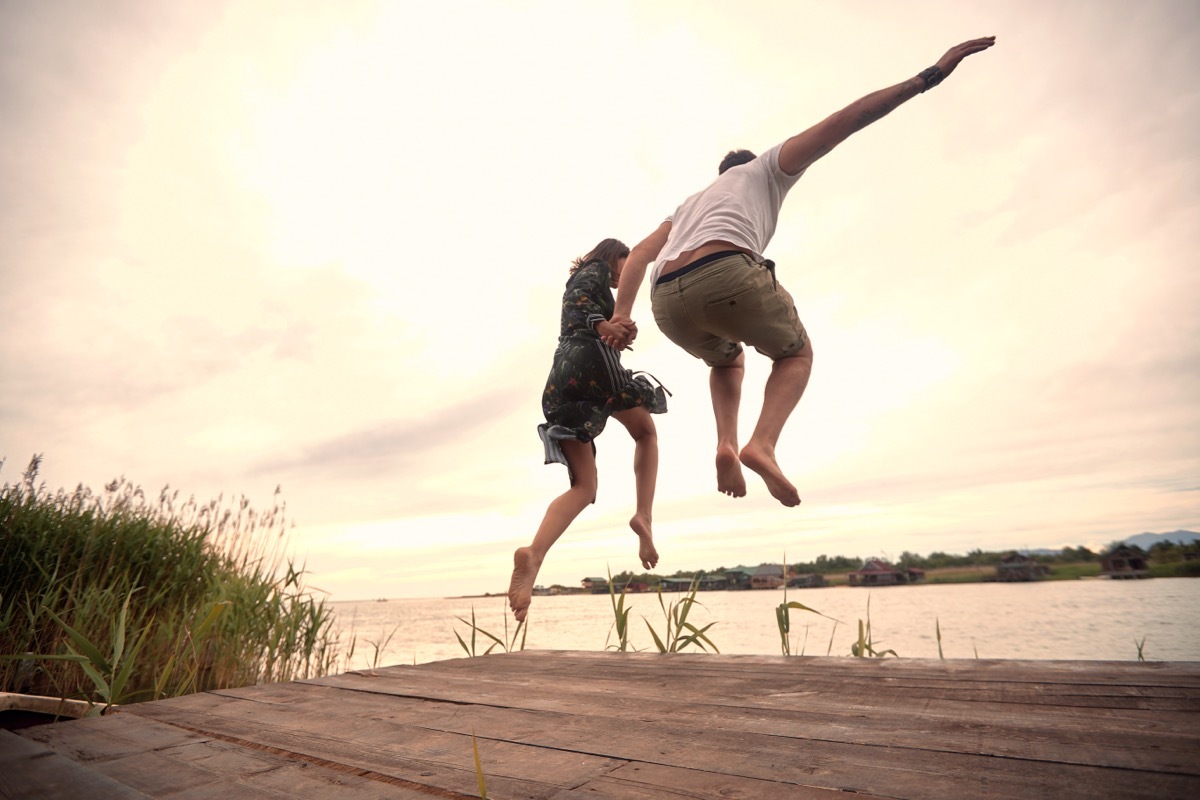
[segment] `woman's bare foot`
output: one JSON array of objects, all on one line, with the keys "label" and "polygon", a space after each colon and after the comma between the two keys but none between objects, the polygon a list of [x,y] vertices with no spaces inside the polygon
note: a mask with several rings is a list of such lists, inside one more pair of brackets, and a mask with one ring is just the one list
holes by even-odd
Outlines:
[{"label": "woman's bare foot", "polygon": [[784,506],[793,507],[801,503],[798,491],[782,472],[775,459],[773,450],[759,446],[752,441],[741,450],[740,462],[749,469],[755,472],[764,480],[771,495],[781,502]]},{"label": "woman's bare foot", "polygon": [[509,602],[515,618],[519,622],[524,621],[531,603],[533,585],[540,567],[540,562],[530,547],[520,547],[514,553],[514,568],[508,593]]},{"label": "woman's bare foot", "polygon": [[730,445],[723,445],[718,447],[716,458],[716,467],[718,483],[718,491],[735,498],[744,497],[747,493],[745,480],[741,468],[742,464],[739,460],[737,452]]},{"label": "woman's bare foot", "polygon": [[630,521],[630,526],[639,537],[639,557],[644,568],[648,570],[656,567],[658,560],[658,554],[653,542],[650,520],[641,514],[636,514]]}]

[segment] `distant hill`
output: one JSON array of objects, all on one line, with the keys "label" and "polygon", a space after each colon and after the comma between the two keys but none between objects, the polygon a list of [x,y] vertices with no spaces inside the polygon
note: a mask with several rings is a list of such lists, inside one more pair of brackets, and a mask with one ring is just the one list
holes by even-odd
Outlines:
[{"label": "distant hill", "polygon": [[1183,530],[1178,530],[1170,533],[1153,533],[1147,532],[1125,538],[1124,543],[1128,545],[1135,545],[1142,549],[1147,550],[1156,543],[1163,541],[1169,541],[1183,544],[1187,544],[1200,539],[1200,533]]}]

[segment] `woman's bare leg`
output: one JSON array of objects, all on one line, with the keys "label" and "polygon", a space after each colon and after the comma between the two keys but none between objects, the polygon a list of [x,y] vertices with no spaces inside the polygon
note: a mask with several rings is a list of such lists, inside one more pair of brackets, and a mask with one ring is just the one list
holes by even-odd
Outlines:
[{"label": "woman's bare leg", "polygon": [[573,486],[551,502],[530,546],[518,548],[514,553],[514,568],[508,593],[510,606],[517,621],[524,621],[531,601],[533,587],[540,567],[548,551],[584,508],[595,501],[598,484],[598,478],[595,459],[591,443],[568,440],[560,444],[576,480]]},{"label": "woman's bare leg", "polygon": [[653,542],[652,527],[652,513],[658,467],[658,450],[656,429],[651,414],[641,407],[615,413],[614,417],[625,426],[635,442],[634,467],[636,494],[636,512],[629,524],[639,538],[639,557],[644,569],[653,569],[658,561],[658,554]]}]

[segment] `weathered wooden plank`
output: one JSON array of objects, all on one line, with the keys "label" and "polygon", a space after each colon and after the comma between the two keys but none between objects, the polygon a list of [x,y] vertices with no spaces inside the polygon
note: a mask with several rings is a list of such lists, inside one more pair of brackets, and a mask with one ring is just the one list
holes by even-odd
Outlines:
[{"label": "weathered wooden plank", "polygon": [[[375,798],[395,798],[399,800],[428,800],[428,793],[334,769],[260,750],[250,749],[135,715],[116,713],[106,718],[65,725],[47,725],[25,731],[27,739],[36,735],[49,749],[61,748],[71,754],[72,762],[86,763],[97,774],[131,789],[137,797],[206,798],[220,797],[229,800],[241,798],[302,797],[306,800],[371,800]],[[90,795],[83,793],[69,796],[82,798]]]},{"label": "weathered wooden plank", "polygon": [[[880,736],[881,744],[868,747],[808,738],[793,738],[772,729],[774,720],[764,725],[765,732],[731,731],[720,727],[724,720],[669,718],[655,722],[636,723],[619,717],[594,717],[575,711],[546,713],[461,704],[439,725],[432,715],[418,723],[422,741],[441,733],[458,733],[465,742],[472,730],[480,739],[487,774],[520,775],[545,783],[553,782],[544,758],[505,760],[483,743],[519,743],[541,752],[578,754],[720,772],[734,776],[805,784],[814,778],[818,785],[884,794],[905,791],[928,797],[960,797],[986,780],[995,796],[1024,797],[1033,786],[1053,795],[1071,791],[1076,784],[1125,785],[1133,792],[1159,778],[1141,775],[1130,769],[1111,770],[1085,765],[1072,767],[1024,755],[1017,777],[1009,760],[885,744],[888,737]],[[284,705],[264,705],[249,701],[222,704],[214,715],[190,723],[206,730],[279,742],[307,735],[300,729],[313,723]],[[354,710],[355,701],[344,699],[326,705],[326,701],[306,702],[311,718],[327,720],[340,711],[360,719],[365,709]],[[1170,776],[1161,780],[1155,790],[1157,797],[1172,786]],[[392,725],[391,739],[405,739],[404,725]],[[797,723],[798,736],[807,736],[802,723]],[[1175,781],[1176,788],[1187,784],[1186,778]],[[378,772],[384,768],[363,763]],[[429,754],[412,754],[431,760]]]},{"label": "weathered wooden plank", "polygon": [[1200,664],[1151,665],[1121,662],[961,662],[556,652],[531,651],[199,695],[128,707],[105,719],[64,724],[38,737],[57,753],[163,797],[346,797],[477,796],[471,740],[476,735],[491,796],[573,800],[580,798],[828,797],[835,790],[874,796],[931,798],[1072,796],[1200,797]]},{"label": "weathered wooden plank", "polygon": [[[225,703],[211,713],[167,707],[161,703],[132,706],[122,713],[143,715],[250,746],[272,748],[306,759],[318,758],[381,775],[461,793],[477,792],[471,731],[447,732],[421,727],[399,725],[383,720],[341,715],[326,707],[320,713],[289,706],[256,703],[248,700]],[[478,738],[481,758],[487,759],[489,785],[495,784],[497,795],[542,798],[606,772],[619,764],[603,757],[551,749],[542,750],[496,738]]]},{"label": "weathered wooden plank", "polygon": [[[456,673],[485,678],[506,679],[524,675],[525,681],[575,678],[592,682],[609,676],[624,683],[627,691],[656,686],[706,685],[723,680],[752,685],[757,695],[778,684],[795,686],[798,682],[868,680],[885,684],[901,684],[917,690],[923,687],[956,689],[968,694],[995,688],[1014,694],[1029,691],[1028,699],[1036,703],[1038,696],[1070,696],[1188,698],[1194,701],[1200,686],[1200,663],[1189,670],[1166,670],[1155,664],[1138,665],[1118,671],[1100,670],[1090,673],[1032,668],[1024,673],[983,663],[979,665],[925,660],[919,667],[896,667],[900,660],[774,658],[774,663],[760,664],[762,657],[622,654],[582,654],[566,658],[551,657],[544,663],[537,658],[542,654],[530,652],[487,656],[488,667],[482,668],[480,659],[461,659],[449,663],[453,669],[430,671],[445,677]],[[357,675],[386,678],[427,672],[421,667],[392,667]],[[669,659],[669,669],[661,662]]]},{"label": "weathered wooden plank", "polygon": [[[997,704],[984,716],[976,704],[944,704],[936,711],[930,702],[913,703],[905,692],[841,683],[841,693],[819,699],[809,696],[784,702],[774,698],[741,706],[708,703],[708,696],[674,695],[691,698],[686,702],[640,696],[632,699],[616,693],[595,693],[571,683],[557,691],[542,685],[536,693],[524,686],[508,687],[497,681],[465,682],[458,692],[445,692],[445,684],[429,680],[425,696],[452,701],[567,713],[576,716],[610,716],[625,719],[669,719],[681,725],[689,718],[720,719],[722,728],[863,744],[889,743],[938,750],[1132,768],[1165,762],[1165,756],[1172,752],[1177,756],[1169,771],[1197,774],[1200,764],[1189,755],[1200,751],[1200,718],[1177,715],[1165,722],[1160,715],[1128,714],[1118,723],[1097,717],[1062,720],[1051,712],[1034,713],[1019,705]],[[389,693],[390,679],[346,675],[319,685],[355,688],[365,693]],[[411,675],[401,682],[401,693],[411,692],[414,681]]]},{"label": "weathered wooden plank", "polygon": [[[847,797],[843,791],[762,780],[741,778],[710,771],[690,770],[654,764],[631,763],[583,785],[555,795],[551,800],[595,800],[598,796],[610,800],[652,800],[686,798],[697,800],[727,800],[731,798],[743,798],[757,800],[833,800]],[[879,795],[855,794],[855,800],[882,800]]]},{"label": "weathered wooden plank", "polygon": [[183,750],[206,751],[183,753],[176,749],[139,754],[96,764],[96,770],[117,781],[153,797],[242,798],[303,798],[307,800],[429,800],[428,792],[396,782],[364,776],[359,771],[327,766],[258,750],[253,750],[224,742],[207,741],[184,746]]},{"label": "weathered wooden plank", "polygon": [[[723,655],[687,652],[672,654],[532,650],[489,655],[497,661],[490,669],[498,672],[527,670],[533,662],[541,672],[588,670],[598,665],[617,662],[632,675],[641,666],[661,676],[661,661],[670,660],[670,673],[678,674],[693,670],[715,673],[753,674],[760,680],[771,674],[785,675],[824,674],[832,670],[847,676],[862,672],[877,678],[886,676],[923,678],[934,672],[974,681],[998,680],[1004,682],[1127,684],[1140,687],[1173,686],[1200,688],[1200,662],[1070,661],[974,659],[918,659],[908,658],[856,659],[851,657]],[[433,668],[440,673],[458,670],[475,670],[478,659],[460,658],[430,664],[389,666],[375,671],[380,674],[397,671]]]},{"label": "weathered wooden plank", "polygon": [[[555,698],[541,698],[526,705],[575,717],[610,716],[621,724],[642,723],[658,718],[667,719],[672,727],[718,727],[723,730],[862,744],[886,744],[961,753],[1005,756],[1136,769],[1149,767],[1193,774],[1200,768],[1191,756],[1200,750],[1200,736],[1187,735],[1147,720],[1140,721],[1159,730],[1101,729],[1076,726],[1070,730],[1055,727],[1051,718],[1035,725],[1011,707],[985,720],[960,716],[937,718],[902,715],[895,719],[859,713],[841,716],[783,709],[765,715],[753,709],[710,707],[700,703],[674,704],[667,702],[616,702],[600,709]],[[419,720],[426,727],[446,724],[443,719],[458,716],[458,705],[431,706],[430,702],[399,698],[388,706],[388,718],[395,722]],[[340,697],[336,702],[346,707],[360,702],[363,714],[379,703],[368,696],[360,701]],[[1175,756],[1174,764],[1167,764],[1171,753]]]},{"label": "weathered wooden plank", "polygon": [[5,730],[0,730],[0,798],[7,800],[78,800],[83,797],[92,800],[145,800],[146,795],[96,772],[81,764],[40,744]]},{"label": "weathered wooden plank", "polygon": [[[990,682],[982,686],[964,681],[936,680],[896,682],[828,673],[814,678],[759,680],[757,675],[724,675],[700,678],[671,673],[655,682],[620,675],[620,664],[613,664],[586,676],[568,677],[530,672],[498,675],[481,666],[476,672],[459,671],[450,675],[411,671],[372,675],[352,673],[313,680],[321,685],[367,688],[374,682],[382,686],[433,687],[428,691],[451,690],[487,692],[494,687],[509,687],[513,690],[553,694],[558,691],[658,698],[666,690],[678,697],[703,697],[714,703],[749,707],[769,703],[771,707],[790,697],[799,697],[806,703],[824,693],[845,697],[849,685],[861,692],[903,691],[902,697],[913,702],[957,699],[971,703],[998,703],[1026,706],[1046,706],[1056,714],[1069,713],[1076,707],[1089,718],[1093,709],[1194,713],[1200,710],[1200,689],[1190,692],[1176,688],[1156,690],[1120,687],[1023,684],[1015,687]],[[385,691],[399,694],[393,687]]]},{"label": "weathered wooden plank", "polygon": [[24,737],[43,744],[82,763],[107,760],[136,754],[152,749],[203,740],[202,736],[171,726],[159,727],[149,721],[133,716],[111,714],[102,718],[92,718],[25,729],[20,733]]}]

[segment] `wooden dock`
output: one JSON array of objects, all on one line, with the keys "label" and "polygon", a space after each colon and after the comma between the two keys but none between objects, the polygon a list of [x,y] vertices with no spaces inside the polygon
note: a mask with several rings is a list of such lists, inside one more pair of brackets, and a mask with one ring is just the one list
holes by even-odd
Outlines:
[{"label": "wooden dock", "polygon": [[866,798],[1200,798],[1200,662],[1165,663],[833,658],[530,651],[344,674],[315,680],[220,691],[125,707],[106,717],[0,732],[0,798],[192,798],[411,799],[480,797],[471,740],[475,736],[489,798],[747,799]]}]

